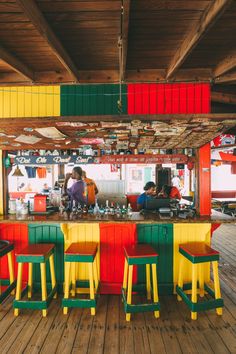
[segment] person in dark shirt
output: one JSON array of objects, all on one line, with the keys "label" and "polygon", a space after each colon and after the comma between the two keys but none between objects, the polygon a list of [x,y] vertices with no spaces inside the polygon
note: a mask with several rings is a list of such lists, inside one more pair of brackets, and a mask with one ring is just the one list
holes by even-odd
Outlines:
[{"label": "person in dark shirt", "polygon": [[154,182],[150,181],[149,182],[148,181],[144,187],[144,193],[143,193],[138,197],[137,202],[137,209],[139,210],[143,209],[147,200],[148,199],[154,196],[156,196],[156,184]]},{"label": "person in dark shirt", "polygon": [[[84,181],[82,179],[82,171],[81,167],[74,167],[72,171],[72,173],[67,173],[65,178],[64,187],[63,185],[64,193],[66,194],[70,197],[71,205],[72,206],[73,205],[73,201],[75,201],[77,206],[80,202],[81,206],[87,205],[86,204],[85,185]],[[74,179],[75,181],[71,187],[67,189],[68,182],[70,178]]]}]

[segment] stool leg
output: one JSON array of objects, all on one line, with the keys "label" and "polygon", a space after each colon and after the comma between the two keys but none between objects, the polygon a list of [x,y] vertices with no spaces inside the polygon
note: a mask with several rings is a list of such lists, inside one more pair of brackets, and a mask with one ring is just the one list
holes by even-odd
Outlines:
[{"label": "stool leg", "polygon": [[150,264],[146,264],[146,283],[147,299],[150,300],[151,300],[151,290],[150,275]]},{"label": "stool leg", "polygon": [[94,259],[93,266],[93,271],[95,283],[95,291],[97,294],[98,284],[98,277],[97,266],[96,259]]},{"label": "stool leg", "polygon": [[[7,254],[8,258],[9,275],[10,277],[10,284],[12,284],[13,283],[15,279],[14,275],[13,260],[13,253],[12,251]],[[13,295],[15,294],[15,290],[14,290],[10,293]]]},{"label": "stool leg", "polygon": [[76,262],[72,262],[72,266],[71,264],[72,269],[71,273],[72,287],[71,294],[74,298],[76,291]]},{"label": "stool leg", "polygon": [[33,277],[33,263],[29,263],[28,274],[28,298],[31,298],[32,297],[32,293]]},{"label": "stool leg", "polygon": [[[128,268],[128,282],[127,299],[127,304],[131,304],[132,298],[132,283],[133,269],[133,265],[129,265]],[[131,313],[127,313],[126,316],[126,321],[130,321],[131,317]]]},{"label": "stool leg", "polygon": [[[46,301],[47,297],[46,279],[46,263],[44,262],[42,263],[40,263],[41,277],[42,296],[42,301]],[[43,317],[46,317],[47,313],[47,310],[45,309],[41,311],[43,312],[42,313]]]},{"label": "stool leg", "polygon": [[128,264],[126,259],[125,257],[124,265],[124,269],[123,284],[123,288],[126,292],[127,286],[127,282],[128,268]]},{"label": "stool leg", "polygon": [[[67,299],[69,298],[70,279],[70,262],[65,262],[65,285],[64,294],[64,298]],[[67,314],[68,312],[68,307],[63,307],[63,314]]]},{"label": "stool leg", "polygon": [[[54,261],[54,254],[50,254],[52,255],[49,258],[50,268],[51,280],[52,286],[52,290],[56,285],[56,278],[55,274]],[[55,293],[54,298],[57,298],[57,293]]]},{"label": "stool leg", "polygon": [[[213,261],[212,263],[213,269],[214,285],[215,295],[215,299],[217,299],[221,298],[220,281],[219,282],[218,265],[218,261]],[[216,311],[217,315],[222,315],[222,308],[216,308]]]},{"label": "stool leg", "polygon": [[[90,263],[88,263],[89,269],[89,278],[90,294],[90,299],[92,299],[92,301],[95,297],[94,290],[93,273],[93,265],[90,261]],[[91,315],[95,315],[95,307],[92,307],[91,310]]]},{"label": "stool leg", "polygon": [[[197,264],[192,264],[192,292],[191,299],[192,303],[197,303]],[[192,320],[196,320],[197,318],[197,312],[191,312],[191,318]]]},{"label": "stool leg", "polygon": [[[178,280],[178,286],[181,288],[183,288],[183,274],[184,266],[183,268],[184,263],[184,259],[182,255],[180,255],[179,269]],[[182,300],[181,296],[177,295],[177,299],[178,301],[182,301]]]},{"label": "stool leg", "polygon": [[[21,298],[22,281],[22,277],[23,263],[19,262],[21,263],[18,263],[18,269],[17,280],[16,295],[15,299],[18,300],[22,299]],[[19,309],[14,309],[14,315],[17,316],[19,315]]]},{"label": "stool leg", "polygon": [[199,271],[199,281],[200,293],[200,297],[204,297],[204,265],[205,264],[201,263],[198,265]]},{"label": "stool leg", "polygon": [[[153,300],[155,303],[159,302],[158,294],[157,281],[157,273],[156,264],[154,264],[156,263],[152,264],[152,272],[153,288]],[[159,311],[154,311],[154,314],[156,318],[159,318]]]}]

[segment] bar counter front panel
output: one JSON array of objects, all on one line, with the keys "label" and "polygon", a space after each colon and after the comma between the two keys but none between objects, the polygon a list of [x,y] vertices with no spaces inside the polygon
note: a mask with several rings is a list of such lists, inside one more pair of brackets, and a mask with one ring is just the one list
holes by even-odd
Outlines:
[{"label": "bar counter front panel", "polygon": [[[87,241],[95,241],[99,243],[99,250],[97,258],[101,288],[101,293],[120,294],[123,277],[124,257],[123,247],[130,244],[145,243],[151,244],[157,251],[159,255],[158,262],[158,282],[160,294],[172,294],[177,281],[179,264],[178,244],[192,241],[203,241],[210,245],[212,222],[235,222],[235,219],[221,218],[200,217],[189,220],[168,219],[164,220],[154,216],[144,216],[136,213],[130,218],[98,217],[89,216],[76,220],[66,220],[58,215],[46,216],[22,216],[20,219],[13,215],[1,216],[0,225],[0,238],[14,242],[16,252],[30,243],[55,243],[55,265],[59,292],[63,290],[64,274],[64,251],[72,242]],[[133,283],[144,283],[145,270],[140,266],[134,270]],[[79,265],[75,270],[80,280],[88,280],[88,275],[83,265]],[[40,283],[40,270],[34,269],[34,282],[37,288]],[[185,280],[189,281],[191,277],[191,271],[186,262]],[[3,258],[1,262],[1,269],[7,269],[7,261]],[[205,267],[205,279],[209,279],[209,266]],[[28,269],[24,269],[23,281],[27,281]],[[15,261],[15,276],[17,273],[17,265]]]}]

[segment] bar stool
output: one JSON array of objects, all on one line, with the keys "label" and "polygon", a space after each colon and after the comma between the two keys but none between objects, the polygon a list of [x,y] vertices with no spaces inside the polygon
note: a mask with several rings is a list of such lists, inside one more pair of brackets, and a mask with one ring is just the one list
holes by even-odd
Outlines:
[{"label": "bar stool", "polygon": [[[218,315],[222,315],[223,300],[221,297],[220,285],[218,271],[219,252],[213,249],[203,242],[190,242],[185,244],[179,245],[179,252],[181,255],[179,271],[178,284],[176,287],[176,291],[178,295],[177,298],[180,302],[183,299],[191,311],[191,317],[193,320],[197,319],[197,312],[203,311],[215,308]],[[209,262],[211,262],[213,267],[214,290],[204,282],[204,265]],[[186,259],[192,263],[192,283],[183,284],[184,259]],[[200,297],[204,297],[205,292],[210,295],[213,299],[197,302],[197,293],[199,293]],[[191,301],[185,291],[190,289],[191,297]]]},{"label": "bar stool", "polygon": [[[64,297],[62,301],[63,313],[66,314],[68,313],[68,307],[91,308],[91,315],[95,315],[95,310],[97,302],[98,289],[99,285],[98,280],[98,275],[96,262],[96,258],[98,247],[98,243],[94,242],[82,242],[80,243],[72,243],[69,247],[65,252],[65,284]],[[78,279],[76,279],[76,262],[82,262],[88,265],[89,275],[89,289],[90,299],[69,298],[70,289],[72,282],[72,287],[71,294],[74,298],[76,292],[80,292],[87,293],[85,289],[81,290],[77,287]]]},{"label": "bar stool", "polygon": [[[14,278],[13,257],[13,253],[14,245],[8,241],[4,240],[0,240],[0,258],[1,258],[6,255],[7,255],[8,260],[9,278],[10,279],[0,279],[0,303],[2,303],[10,293],[14,296],[14,290],[16,286],[16,282]],[[6,288],[3,292],[2,290],[2,285],[7,287]]]},{"label": "bar stool", "polygon": [[[57,290],[54,265],[54,244],[31,244],[26,247],[16,254],[18,265],[17,285],[16,292],[16,297],[13,303],[14,311],[14,315],[18,317],[19,309],[25,308],[42,310],[43,317],[47,316],[47,310],[51,301],[53,297],[56,298]],[[42,300],[35,301],[31,300],[33,287],[33,264],[40,264],[41,276],[41,286]],[[22,291],[22,280],[23,264],[25,263],[29,263],[28,283]],[[51,281],[51,291],[47,296],[46,273],[46,261],[49,260],[50,267]],[[28,292],[28,300],[21,300],[22,297],[26,295]]]},{"label": "bar stool", "polygon": [[[157,265],[158,255],[154,248],[147,244],[138,244],[134,245],[124,246],[125,256],[124,273],[122,293],[122,297],[124,304],[124,310],[126,314],[126,320],[130,322],[131,313],[153,311],[156,318],[159,318],[159,313],[160,307],[158,295],[157,276]],[[146,284],[147,300],[151,300],[151,293],[153,293],[153,299],[151,303],[133,304],[131,303],[132,299],[132,285],[133,265],[139,265],[141,264],[146,265]],[[150,269],[150,265],[152,265],[152,290],[151,288]],[[128,288],[127,285],[127,278],[128,280]]]}]

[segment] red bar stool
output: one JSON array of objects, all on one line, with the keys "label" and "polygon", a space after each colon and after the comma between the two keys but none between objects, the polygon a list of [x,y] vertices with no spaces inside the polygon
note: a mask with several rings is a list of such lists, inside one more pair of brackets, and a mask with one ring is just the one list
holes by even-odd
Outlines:
[{"label": "red bar stool", "polygon": [[[223,300],[221,297],[220,285],[218,271],[219,252],[213,249],[203,242],[190,242],[185,244],[179,245],[179,252],[181,255],[180,265],[179,270],[178,285],[176,286],[177,298],[180,302],[183,299],[191,311],[191,317],[193,320],[197,319],[197,312],[203,311],[215,308],[218,315],[222,315]],[[204,282],[204,265],[209,262],[212,263],[214,282],[214,290]],[[186,259],[192,263],[192,283],[183,284],[184,259]],[[197,302],[197,293],[199,293],[200,297],[204,297],[205,292],[210,295],[213,299]],[[185,292],[190,289],[191,295],[191,301]]]},{"label": "red bar stool", "polygon": [[[95,315],[95,310],[97,302],[98,288],[99,287],[98,276],[96,261],[96,257],[98,249],[98,243],[94,242],[83,242],[79,243],[72,243],[69,247],[65,252],[65,290],[64,297],[62,301],[63,313],[66,314],[68,313],[68,307],[91,308],[91,315]],[[77,287],[76,270],[76,262],[82,262],[88,265],[89,273],[89,287],[90,299],[69,298],[70,289],[72,282],[72,286],[71,295],[74,297],[76,293],[80,289]],[[85,290],[82,291],[85,293]]]},{"label": "red bar stool", "polygon": [[[16,286],[16,282],[14,278],[13,258],[13,253],[14,245],[8,241],[4,240],[0,240],[0,258],[1,258],[6,255],[7,255],[8,260],[9,278],[10,279],[0,279],[0,303],[2,303],[10,293],[14,296],[14,290]],[[7,287],[6,288],[3,292],[2,290],[2,285]]]},{"label": "red bar stool", "polygon": [[[147,244],[138,244],[134,245],[131,245],[124,247],[125,255],[124,273],[122,293],[122,297],[124,304],[124,308],[126,315],[126,320],[130,322],[131,313],[153,311],[156,318],[159,318],[159,313],[160,307],[158,295],[157,272],[157,267],[158,255],[154,248]],[[151,301],[151,294],[153,294],[152,302],[148,303],[136,304],[131,304],[132,298],[132,285],[133,265],[139,265],[142,264],[146,265],[146,283],[147,299]],[[151,289],[150,268],[150,264],[152,267],[152,287]],[[127,278],[128,280],[128,288],[127,285]]]},{"label": "red bar stool", "polygon": [[[18,265],[17,285],[16,292],[16,297],[13,303],[14,311],[14,315],[18,317],[19,309],[25,308],[42,310],[43,317],[47,316],[47,310],[52,299],[56,297],[57,289],[55,274],[54,263],[54,252],[55,244],[30,244],[16,254]],[[32,296],[33,282],[33,264],[40,264],[41,276],[41,286],[42,300],[34,301],[30,300]],[[28,283],[22,291],[22,280],[23,264],[28,262],[29,266]],[[49,260],[51,277],[51,291],[47,296],[46,273],[46,261]],[[20,299],[28,293],[28,299],[26,300]]]}]

